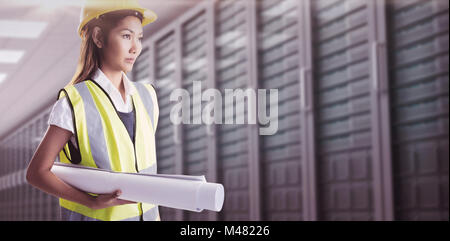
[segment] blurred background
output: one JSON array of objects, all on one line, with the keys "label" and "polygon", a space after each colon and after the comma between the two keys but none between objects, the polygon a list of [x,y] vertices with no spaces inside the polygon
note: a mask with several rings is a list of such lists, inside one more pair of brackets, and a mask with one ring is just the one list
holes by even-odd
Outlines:
[{"label": "blurred background", "polygon": [[[158,173],[194,175],[205,175],[208,181],[222,183],[225,188],[225,201],[221,213],[205,211],[198,213],[160,207],[161,220],[449,220],[449,74],[449,4],[446,0],[139,0],[142,5],[155,11],[159,17],[156,22],[144,28],[144,48],[128,77],[134,81],[151,83],[156,86],[160,110],[159,122],[156,136]],[[60,0],[0,0],[0,220],[59,220],[59,200],[31,186],[25,180],[26,167],[46,131],[48,116],[58,91],[69,82],[75,71],[81,41],[76,32],[79,21],[81,1]],[[170,111],[175,102],[170,102],[169,97],[172,90],[183,87],[192,93],[192,81],[202,81],[202,88],[231,89],[279,89],[279,112],[277,133],[269,136],[258,135],[259,124],[236,125],[172,124],[169,118]],[[239,103],[224,103],[224,111]],[[234,113],[235,117],[255,110],[246,108],[244,113]]]}]

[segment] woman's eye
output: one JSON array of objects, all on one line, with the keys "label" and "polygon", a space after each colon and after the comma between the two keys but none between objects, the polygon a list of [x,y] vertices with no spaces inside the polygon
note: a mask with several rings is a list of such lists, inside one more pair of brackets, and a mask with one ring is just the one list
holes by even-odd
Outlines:
[{"label": "woman's eye", "polygon": [[132,36],[129,34],[124,34],[123,37],[127,36],[128,38],[128,39]]},{"label": "woman's eye", "polygon": [[142,41],[143,39],[143,37],[141,37],[140,36],[139,41]]}]

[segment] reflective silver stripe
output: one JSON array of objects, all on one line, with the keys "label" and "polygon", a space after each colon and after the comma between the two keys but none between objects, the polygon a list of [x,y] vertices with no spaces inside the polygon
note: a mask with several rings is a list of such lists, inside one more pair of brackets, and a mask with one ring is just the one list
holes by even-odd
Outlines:
[{"label": "reflective silver stripe", "polygon": [[97,167],[102,169],[111,170],[110,161],[105,140],[104,133],[101,116],[97,108],[89,90],[85,82],[81,82],[81,83],[74,85],[81,97],[83,101],[84,105],[88,136],[92,155]]},{"label": "reflective silver stripe", "polygon": [[146,221],[156,221],[159,215],[159,209],[157,205],[156,206],[152,208],[143,214],[143,220]]},{"label": "reflective silver stripe", "polygon": [[153,105],[153,101],[151,96],[149,92],[144,85],[145,84],[139,83],[134,83],[139,95],[141,98],[149,116],[150,116],[152,124],[153,130],[154,128],[154,120]]},{"label": "reflective silver stripe", "polygon": [[88,217],[83,215],[76,212],[74,212],[65,208],[61,207],[60,211],[62,221],[100,221],[100,220]]},{"label": "reflective silver stripe", "polygon": [[[100,220],[88,217],[83,215],[76,212],[74,212],[65,208],[61,207],[60,211],[61,213],[61,220],[64,221],[103,221],[101,220]],[[140,216],[137,216],[133,217],[121,220],[119,221],[140,221]]]},{"label": "reflective silver stripe", "polygon": [[139,171],[139,173],[141,173],[156,174],[157,172],[157,166],[156,162],[151,166],[149,167]]}]

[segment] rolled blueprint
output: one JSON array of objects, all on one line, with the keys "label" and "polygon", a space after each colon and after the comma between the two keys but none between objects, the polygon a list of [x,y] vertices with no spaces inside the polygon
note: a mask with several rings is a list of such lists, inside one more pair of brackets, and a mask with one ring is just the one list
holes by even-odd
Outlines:
[{"label": "rolled blueprint", "polygon": [[56,176],[65,182],[79,189],[89,193],[102,194],[111,193],[119,189],[122,191],[120,199],[154,204],[172,208],[181,209],[197,212],[201,212],[205,209],[219,212],[222,208],[224,200],[224,190],[223,185],[216,183],[210,183],[202,176],[155,174],[127,173],[118,172],[75,165],[55,162],[51,170]]}]

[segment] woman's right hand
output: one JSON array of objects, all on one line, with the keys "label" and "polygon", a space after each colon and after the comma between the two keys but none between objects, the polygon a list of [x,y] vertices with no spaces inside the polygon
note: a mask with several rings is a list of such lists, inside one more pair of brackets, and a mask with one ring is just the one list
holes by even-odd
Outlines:
[{"label": "woman's right hand", "polygon": [[128,204],[133,204],[137,202],[120,199],[118,198],[121,194],[121,190],[116,190],[116,191],[110,194],[100,194],[96,197],[95,198],[93,203],[90,207],[95,210],[100,209],[106,208],[114,206]]}]

